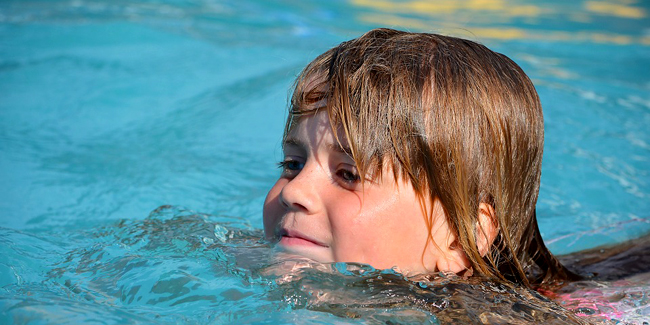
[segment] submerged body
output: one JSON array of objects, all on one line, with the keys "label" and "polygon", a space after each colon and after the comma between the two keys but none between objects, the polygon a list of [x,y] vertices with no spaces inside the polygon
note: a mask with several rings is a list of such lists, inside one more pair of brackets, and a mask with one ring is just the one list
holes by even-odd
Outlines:
[{"label": "submerged body", "polygon": [[[200,214],[168,206],[156,210],[144,220],[130,220],[77,232],[73,238],[55,234],[44,238],[2,228],[0,234],[16,243],[7,253],[6,259],[37,267],[44,273],[43,279],[3,287],[0,305],[5,307],[0,319],[13,323],[28,318],[48,322],[89,322],[101,318],[110,323],[176,323],[204,324],[206,319],[216,323],[251,323],[267,321],[294,323],[314,321],[347,324],[379,322],[435,324],[480,323],[488,319],[490,324],[535,324],[541,322],[552,324],[614,324],[608,318],[641,325],[650,316],[650,292],[646,283],[639,280],[650,278],[646,265],[650,240],[608,248],[619,252],[602,260],[597,252],[577,253],[560,258],[573,267],[577,258],[586,265],[624,265],[628,272],[613,278],[611,273],[567,286],[549,299],[522,286],[504,284],[497,280],[476,276],[468,278],[437,275],[408,278],[394,271],[374,269],[367,265],[335,263],[322,264],[285,256],[280,258],[275,250],[259,240],[265,235],[260,229],[251,228],[245,218]],[[55,254],[60,262],[53,265],[41,257],[43,251]],[[571,311],[580,314],[581,318],[570,320]],[[28,274],[16,267],[19,276]],[[215,304],[230,310],[215,309]],[[42,252],[39,256],[24,252]]]}]

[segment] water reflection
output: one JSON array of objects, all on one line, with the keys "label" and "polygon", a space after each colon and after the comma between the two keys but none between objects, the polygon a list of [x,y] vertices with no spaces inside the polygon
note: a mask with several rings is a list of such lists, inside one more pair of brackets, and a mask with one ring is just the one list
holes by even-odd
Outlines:
[{"label": "water reflection", "polygon": [[457,35],[468,38],[504,40],[533,40],[555,42],[586,42],[625,45],[632,44],[650,45],[650,38],[645,31],[631,28],[626,21],[631,21],[635,24],[648,20],[648,14],[644,8],[632,1],[621,3],[614,3],[595,1],[585,1],[581,3],[563,4],[553,3],[535,4],[518,1],[490,0],[456,1],[387,1],[353,0],[352,4],[367,11],[358,13],[357,19],[364,23],[415,29],[429,31],[433,28],[435,32]]},{"label": "water reflection", "polygon": [[585,9],[590,12],[602,15],[608,15],[617,17],[637,19],[648,17],[644,9],[633,6],[631,4],[619,3],[611,3],[604,1],[586,1],[584,4]]}]

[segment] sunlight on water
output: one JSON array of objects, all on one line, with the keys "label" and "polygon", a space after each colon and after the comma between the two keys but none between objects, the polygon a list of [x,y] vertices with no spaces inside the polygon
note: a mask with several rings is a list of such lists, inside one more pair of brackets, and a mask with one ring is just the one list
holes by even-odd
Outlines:
[{"label": "sunlight on water", "polygon": [[[569,22],[584,23],[591,23],[605,17],[623,18],[639,20],[648,18],[646,9],[636,4],[613,3],[593,1],[566,3],[550,2],[530,4],[514,1],[494,0],[452,1],[385,1],[355,0],[351,2],[359,7],[373,9],[373,13],[362,13],[358,19],[367,23],[409,27],[425,30],[433,29],[439,32],[450,33],[470,38],[508,40],[531,40],[565,42],[582,42],[586,41],[598,43],[626,44],[641,43],[646,45],[650,43],[650,38],[647,34],[633,35],[603,31],[560,31],[551,29],[539,23],[548,19],[565,19]],[[497,22],[508,22],[522,20],[530,28],[517,28],[508,23],[501,27],[492,27]],[[443,20],[432,26],[431,19]],[[447,20],[452,15],[455,20]]]}]

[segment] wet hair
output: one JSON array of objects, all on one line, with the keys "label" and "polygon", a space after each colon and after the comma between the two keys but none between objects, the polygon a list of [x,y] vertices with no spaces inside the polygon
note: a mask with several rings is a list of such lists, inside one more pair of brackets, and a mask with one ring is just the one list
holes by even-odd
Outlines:
[{"label": "wet hair", "polygon": [[[543,145],[543,118],[541,105],[533,84],[519,66],[507,57],[469,40],[427,33],[413,33],[387,29],[375,29],[358,38],[342,43],[319,56],[306,67],[296,80],[285,131],[285,138],[302,116],[312,114],[317,110],[326,110],[336,138],[345,137],[360,175],[374,178],[380,176],[385,167],[391,167],[394,177],[409,180],[420,200],[440,200],[449,224],[475,273],[523,284],[530,287],[555,280],[572,279],[575,275],[563,267],[544,245],[537,225],[535,207],[539,191]],[[487,254],[481,256],[477,243],[477,220],[480,203],[489,204],[494,210],[494,220],[498,233]],[[427,225],[431,233],[433,213],[428,213]]]}]

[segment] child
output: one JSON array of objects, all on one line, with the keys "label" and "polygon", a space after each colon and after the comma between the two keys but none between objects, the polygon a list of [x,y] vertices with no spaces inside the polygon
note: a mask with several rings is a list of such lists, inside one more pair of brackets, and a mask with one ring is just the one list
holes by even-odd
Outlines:
[{"label": "child", "polygon": [[355,262],[369,264],[376,268],[393,268],[408,276],[433,272],[451,272],[466,276],[478,274],[522,284],[530,287],[577,277],[562,266],[544,245],[536,222],[535,207],[539,189],[543,146],[543,121],[541,105],[532,83],[519,66],[505,56],[472,41],[439,35],[376,29],[325,52],[308,65],[297,79],[283,138],[282,174],[268,194],[264,206],[265,236],[288,251],[322,262]]}]

